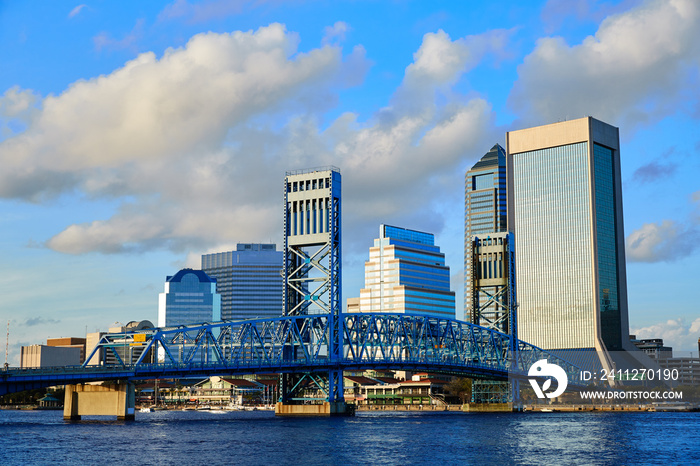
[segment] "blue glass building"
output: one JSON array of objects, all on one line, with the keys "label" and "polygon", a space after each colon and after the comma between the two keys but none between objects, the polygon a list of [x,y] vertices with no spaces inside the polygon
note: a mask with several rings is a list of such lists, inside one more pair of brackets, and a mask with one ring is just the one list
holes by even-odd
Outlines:
[{"label": "blue glass building", "polygon": [[455,294],[450,289],[450,274],[449,267],[445,265],[445,258],[439,247],[434,244],[434,234],[427,233],[388,225],[380,225],[380,238],[374,240],[374,247],[370,248],[369,259],[365,264],[365,287],[360,291],[359,312],[378,312],[419,314],[445,318],[455,318]]},{"label": "blue glass building", "polygon": [[158,327],[167,327],[217,321],[221,320],[221,300],[220,295],[216,293],[216,279],[209,277],[204,271],[185,268],[179,271],[175,275],[166,277],[164,292],[159,294]]},{"label": "blue glass building", "polygon": [[281,273],[283,265],[283,251],[277,251],[275,244],[246,244],[238,243],[235,251],[207,254],[201,256],[201,269],[216,280],[216,288],[221,297],[221,318],[226,320],[241,319],[270,318],[280,317],[284,311],[283,291],[284,281]]},{"label": "blue glass building", "polygon": [[497,143],[470,169],[465,173],[465,185],[464,196],[465,204],[464,227],[464,308],[465,320],[474,321],[475,292],[474,287],[474,246],[473,241],[475,235],[484,238],[495,233],[507,232],[506,157],[505,150]]}]

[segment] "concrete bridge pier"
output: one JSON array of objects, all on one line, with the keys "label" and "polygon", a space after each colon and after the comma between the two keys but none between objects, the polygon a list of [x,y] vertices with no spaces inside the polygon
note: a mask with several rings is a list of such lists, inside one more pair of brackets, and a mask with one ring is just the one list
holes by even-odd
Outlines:
[{"label": "concrete bridge pier", "polygon": [[117,420],[135,420],[135,388],[133,383],[125,382],[104,385],[90,385],[78,384],[65,386],[64,420],[80,420],[82,415],[100,415],[117,416]]},{"label": "concrete bridge pier", "polygon": [[279,401],[275,407],[275,414],[278,416],[353,416],[355,413],[355,406],[341,401],[339,402],[325,402],[321,404],[285,404]]}]

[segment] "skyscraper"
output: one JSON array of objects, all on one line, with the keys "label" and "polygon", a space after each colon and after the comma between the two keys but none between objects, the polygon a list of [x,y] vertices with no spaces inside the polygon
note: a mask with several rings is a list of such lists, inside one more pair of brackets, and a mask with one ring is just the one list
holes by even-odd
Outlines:
[{"label": "skyscraper", "polygon": [[237,244],[236,251],[207,254],[201,256],[201,268],[209,276],[216,279],[216,290],[221,296],[221,318],[226,320],[239,319],[272,318],[283,315],[283,277],[281,273],[283,265],[283,251],[276,251],[276,244]]},{"label": "skyscraper", "polygon": [[359,312],[376,312],[421,314],[443,318],[455,318],[455,294],[450,289],[450,274],[449,267],[445,265],[445,256],[435,244],[433,234],[387,225],[380,225],[380,238],[374,240],[374,247],[370,248],[369,259],[365,264],[365,287],[360,292]]},{"label": "skyscraper", "polygon": [[515,233],[515,247],[517,254],[516,280],[518,288],[518,310],[519,338],[546,349],[594,349],[603,352],[628,348],[628,316],[621,189],[619,132],[617,128],[590,117],[507,133],[508,228]]},{"label": "skyscraper", "polygon": [[464,304],[465,321],[475,321],[475,310],[474,270],[474,235],[484,238],[490,235],[507,231],[506,202],[506,157],[504,149],[497,143],[470,169],[465,173],[465,186],[464,197],[465,201],[464,234]]},{"label": "skyscraper", "polygon": [[216,281],[201,270],[182,269],[173,276],[166,277],[164,292],[159,294],[158,327],[167,327],[217,321],[221,319],[221,299],[215,290]]}]

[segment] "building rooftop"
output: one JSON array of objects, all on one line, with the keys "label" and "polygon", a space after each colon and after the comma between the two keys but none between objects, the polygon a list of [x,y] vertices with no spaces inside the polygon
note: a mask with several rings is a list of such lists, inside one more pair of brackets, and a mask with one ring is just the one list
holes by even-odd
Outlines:
[{"label": "building rooftop", "polygon": [[167,282],[181,282],[184,276],[188,274],[194,274],[198,278],[200,283],[215,283],[216,279],[211,277],[201,270],[197,270],[186,268],[179,271],[173,276],[167,276],[166,279]]}]

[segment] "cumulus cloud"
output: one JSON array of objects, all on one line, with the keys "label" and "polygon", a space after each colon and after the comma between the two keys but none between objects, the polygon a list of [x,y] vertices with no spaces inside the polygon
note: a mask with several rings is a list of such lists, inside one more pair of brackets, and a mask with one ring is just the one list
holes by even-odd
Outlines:
[{"label": "cumulus cloud", "polygon": [[30,90],[22,90],[17,86],[13,86],[6,91],[0,98],[0,142],[5,138],[11,137],[18,132],[24,131],[31,121],[38,113],[37,104],[39,100],[38,96]]},{"label": "cumulus cloud", "polygon": [[700,62],[700,4],[693,0],[650,0],[625,12],[607,17],[601,24],[595,36],[588,36],[581,44],[570,46],[560,37],[548,37],[539,40],[535,49],[518,68],[519,77],[509,97],[509,103],[527,123],[535,124],[591,115],[627,127],[663,116],[685,105],[691,107],[697,104],[698,71]]},{"label": "cumulus cloud", "polygon": [[324,32],[323,43],[341,42],[345,40],[345,34],[351,30],[349,25],[343,21],[338,21],[332,26],[328,26],[324,28]]},{"label": "cumulus cloud", "polygon": [[37,102],[38,96],[30,90],[23,90],[18,87],[20,86],[13,86],[6,91],[0,99],[0,116],[10,119],[21,118],[31,112]]},{"label": "cumulus cloud", "polygon": [[672,346],[675,352],[680,352],[687,351],[698,352],[697,342],[700,335],[700,318],[696,318],[691,323],[682,318],[677,319],[672,319],[645,327],[630,327],[630,333],[636,335],[637,339],[643,339],[662,338],[667,346]]},{"label": "cumulus cloud", "polygon": [[660,223],[648,223],[628,235],[626,242],[626,252],[628,260],[635,262],[671,262],[686,257],[694,252],[700,239],[700,231],[695,225],[685,226],[671,220],[665,220]]},{"label": "cumulus cloud", "polygon": [[[126,194],[125,189],[132,193],[152,192],[154,183],[168,184],[158,176],[170,174],[168,166],[176,160],[183,160],[194,165],[201,165],[186,156],[205,153],[221,146],[229,128],[297,93],[300,87],[318,83],[337,70],[340,60],[340,49],[326,47],[294,56],[297,39],[281,25],[275,24],[254,32],[237,32],[230,34],[200,34],[192,38],[184,48],[168,50],[159,60],[153,53],[144,53],[109,75],[74,83],[62,94],[44,99],[40,114],[28,130],[0,144],[0,159],[5,165],[0,195],[7,197],[27,197],[45,191],[45,174],[54,174],[61,179],[70,173],[91,194]],[[25,194],[16,192],[12,179],[23,182]]]},{"label": "cumulus cloud", "polygon": [[[494,118],[488,101],[453,94],[449,86],[486,54],[499,55],[503,32],[452,40],[442,32],[426,35],[389,105],[364,122],[348,112],[322,126],[322,116],[334,101],[335,89],[361,81],[361,71],[348,81],[348,67],[368,69],[363,47],[357,46],[345,57],[340,48],[326,45],[305,53],[297,53],[298,38],[277,23],[254,32],[195,35],[184,48],[167,50],[161,58],[146,52],[110,74],[74,83],[61,94],[45,98],[40,112],[27,130],[0,143],[0,159],[6,168],[0,175],[0,196],[35,201],[74,189],[92,199],[118,199],[120,203],[112,216],[69,225],[45,242],[46,246],[63,253],[132,253],[163,248],[178,252],[209,251],[239,242],[269,241],[281,243],[280,188],[286,170],[327,165],[340,166],[343,175],[344,223],[349,253],[360,237],[373,237],[380,222],[395,222],[439,232],[445,220],[432,206],[446,192],[453,193],[458,203],[466,157],[483,153],[496,136]],[[359,248],[366,252],[366,241]]]}]

